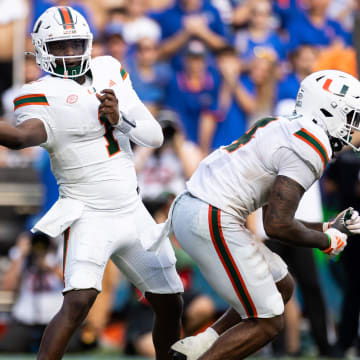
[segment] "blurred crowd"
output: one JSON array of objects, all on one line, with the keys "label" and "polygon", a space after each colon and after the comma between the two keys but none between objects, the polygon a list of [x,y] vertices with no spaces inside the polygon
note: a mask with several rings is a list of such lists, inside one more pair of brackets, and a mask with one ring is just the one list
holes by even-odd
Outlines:
[{"label": "blurred crowd", "polygon": [[[33,81],[43,75],[31,55],[24,56],[24,50],[32,52],[30,36],[34,22],[45,9],[54,5],[71,6],[84,15],[94,36],[92,56],[110,55],[118,59],[129,74],[136,92],[162,126],[165,140],[161,149],[133,147],[140,192],[146,206],[158,222],[165,221],[171,201],[185,188],[185,183],[204,156],[219,146],[228,144],[240,136],[259,118],[292,113],[299,84],[311,72],[323,69],[338,69],[358,77],[357,49],[359,40],[358,18],[360,1],[352,0],[101,0],[1,0],[0,8],[0,120],[14,123],[13,101],[22,83]],[[8,244],[0,247],[0,295],[10,292],[16,295],[9,309],[0,300],[0,309],[5,309],[0,317],[0,351],[35,352],[45,324],[60,307],[62,279],[62,240],[30,235],[27,231],[36,220],[50,208],[58,196],[56,182],[52,176],[47,155],[42,149],[32,148],[16,152],[0,147],[0,191],[8,170],[18,169],[19,184],[23,179],[21,169],[35,172],[43,195],[36,207],[26,212],[12,232],[0,231],[0,242]],[[289,249],[263,234],[258,214],[254,214],[249,221],[249,228],[285,259],[299,284],[297,294],[286,307],[287,323],[284,335],[267,352],[279,355],[311,352],[326,356],[336,356],[349,350],[357,352],[360,291],[356,275],[359,269],[356,259],[358,245],[353,240],[338,261],[329,261],[311,249]],[[99,346],[113,346],[129,353],[154,357],[151,335],[152,312],[139,292],[124,281],[110,262],[104,276],[103,292],[70,347],[73,351]],[[350,151],[344,151],[330,166],[323,181],[316,185],[305,201],[303,213],[315,222],[350,205],[360,209],[360,158]],[[177,265],[185,286],[184,335],[200,331],[224,311],[226,306],[210,289],[190,259],[172,239],[178,260]],[[0,226],[6,226],[6,208],[0,200]],[[17,215],[27,207],[13,205]]]}]

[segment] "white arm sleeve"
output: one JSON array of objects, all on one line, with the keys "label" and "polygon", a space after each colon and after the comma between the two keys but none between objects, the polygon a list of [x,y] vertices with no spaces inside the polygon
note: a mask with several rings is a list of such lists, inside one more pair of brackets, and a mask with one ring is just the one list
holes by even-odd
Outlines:
[{"label": "white arm sleeve", "polygon": [[305,191],[309,189],[312,184],[317,180],[317,177],[307,164],[294,152],[290,149],[286,148],[281,148],[275,152],[273,156],[273,162],[274,168],[278,170],[278,175],[282,175],[290,178],[300,184],[305,190]]},{"label": "white arm sleeve", "polygon": [[148,147],[152,147],[156,148],[161,146],[163,142],[163,135],[161,127],[153,116],[143,103],[139,99],[139,102],[136,106],[132,107],[126,115],[126,118],[132,123],[136,124],[136,127],[131,129],[129,133],[127,134],[132,141],[137,144],[143,146]]},{"label": "white arm sleeve", "polygon": [[126,119],[136,127],[128,127],[127,131],[123,131],[133,142],[139,145],[147,147],[160,147],[163,142],[163,135],[161,127],[159,124],[139,98],[132,86],[130,78],[127,73],[126,79],[122,82],[122,86],[117,94],[119,105],[119,110]]}]

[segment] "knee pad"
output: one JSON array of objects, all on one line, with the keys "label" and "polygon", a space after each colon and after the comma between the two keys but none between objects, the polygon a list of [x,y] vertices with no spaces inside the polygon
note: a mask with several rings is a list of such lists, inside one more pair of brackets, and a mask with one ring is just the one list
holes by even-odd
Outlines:
[{"label": "knee pad", "polygon": [[284,303],[281,295],[278,291],[278,293],[274,294],[266,299],[266,303],[269,310],[271,310],[272,313],[274,317],[283,314],[284,310]]},{"label": "knee pad", "polygon": [[92,263],[82,262],[78,262],[80,263],[76,264],[69,275],[65,277],[65,288],[63,292],[76,289],[87,289],[94,288],[100,292],[101,290],[102,277],[104,269],[102,267]]}]

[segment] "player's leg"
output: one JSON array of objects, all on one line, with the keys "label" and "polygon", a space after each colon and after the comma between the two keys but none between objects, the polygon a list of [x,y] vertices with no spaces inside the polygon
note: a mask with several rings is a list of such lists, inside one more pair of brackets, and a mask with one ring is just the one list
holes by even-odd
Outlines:
[{"label": "player's leg", "polygon": [[[142,291],[149,302],[154,312],[154,319],[152,335],[157,360],[167,360],[171,359],[169,354],[170,346],[180,338],[182,309],[183,303],[181,295],[182,289],[181,281],[178,277],[174,264],[163,268],[155,253],[145,251],[139,243],[122,251],[118,251],[113,254],[111,258],[120,270],[138,289]],[[165,258],[161,259],[166,261]]]},{"label": "player's leg", "polygon": [[63,304],[60,310],[51,321],[47,327],[44,333],[37,358],[40,360],[54,360],[61,359],[64,353],[66,346],[74,332],[81,324],[85,318],[98,293],[98,291],[94,289],[85,289],[81,290],[75,290],[65,293]]},{"label": "player's leg", "polygon": [[80,325],[85,318],[97,295],[101,290],[101,285],[104,269],[111,250],[109,246],[110,241],[113,237],[112,226],[114,222],[107,213],[96,212],[92,211],[84,211],[82,217],[71,225],[71,227],[64,232],[64,252],[63,267],[65,287],[63,291],[64,293],[64,299],[62,307],[49,324],[43,336],[40,347],[38,357],[39,360],[54,360],[61,359],[71,336]]},{"label": "player's leg", "polygon": [[[220,336],[206,353],[204,353],[198,360],[203,360],[238,359],[246,357],[262,347],[274,338],[283,327],[283,317],[282,315],[267,319],[248,319],[242,322],[239,314],[233,309],[229,309],[219,321],[215,323],[212,327]],[[284,303],[287,303],[291,296],[293,289],[293,281],[289,273],[285,278],[281,280],[277,283],[277,287],[283,298]],[[226,337],[221,335],[226,331]],[[237,324],[231,326],[237,320]]]},{"label": "player's leg", "polygon": [[[187,360],[198,359],[202,353],[205,359],[222,359],[241,358],[248,355],[257,350],[273,338],[280,330],[283,323],[282,316],[284,305],[280,294],[276,287],[274,279],[269,269],[269,265],[262,252],[255,244],[248,231],[233,218],[227,218],[227,215],[190,196],[185,196],[180,199],[175,207],[173,215],[173,226],[176,237],[182,247],[196,262],[212,287],[221,296],[241,315],[235,318],[242,321],[238,324],[231,316],[232,309],[225,316],[223,321],[229,320],[230,324],[224,326],[224,330],[229,326],[234,325],[226,331],[214,342],[214,338],[206,344],[207,348],[194,346],[187,347]],[[281,262],[282,268],[280,281],[288,273],[285,264]],[[177,351],[182,340],[171,348]],[[210,345],[212,349],[204,353]]]},{"label": "player's leg", "polygon": [[[230,328],[237,324],[241,321],[241,317],[238,312],[236,312],[233,308],[229,308],[211,327],[220,335]],[[282,296],[285,305],[289,301],[292,295],[294,288],[294,281],[291,275],[288,273],[285,277],[276,283],[277,288]]]},{"label": "player's leg", "polygon": [[152,334],[154,346],[156,350],[156,357],[158,360],[163,359],[170,359],[169,352],[170,346],[180,338],[181,322],[181,318],[183,303],[182,298],[180,294],[159,294],[147,292],[144,295],[151,305],[155,315]]},{"label": "player's leg", "polygon": [[[153,337],[157,360],[170,360],[169,350],[170,345],[178,340],[180,336],[181,325],[182,305],[183,304],[181,294],[183,291],[182,283],[176,271],[175,266],[176,259],[172,248],[170,242],[165,242],[158,254],[144,250],[138,237],[136,237],[130,246],[119,249],[112,254],[111,259],[120,270],[145,296],[151,305],[154,312]],[[125,222],[132,223],[134,229],[143,230],[154,225],[154,221],[141,202],[139,202],[137,210],[130,216],[130,214]]]},{"label": "player's leg", "polygon": [[[217,340],[218,336],[222,335],[223,333],[241,322],[241,317],[239,313],[231,307],[213,324],[204,332],[194,336],[187,337],[176,343],[179,344],[172,347],[174,350],[181,351],[194,348],[194,347],[198,349],[197,353],[201,355],[200,349],[207,349]],[[292,276],[288,273],[285,277],[276,283],[276,285],[282,297],[285,304],[290,300],[294,287],[294,282]],[[178,360],[182,360],[180,356]],[[174,359],[176,359],[175,355]]]}]

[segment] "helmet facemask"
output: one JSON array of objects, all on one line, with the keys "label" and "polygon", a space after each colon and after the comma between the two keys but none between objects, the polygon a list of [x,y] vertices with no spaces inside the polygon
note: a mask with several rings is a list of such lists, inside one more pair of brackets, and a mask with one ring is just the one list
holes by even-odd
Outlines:
[{"label": "helmet facemask", "polygon": [[360,110],[355,110],[345,106],[343,109],[344,112],[346,112],[346,122],[343,128],[342,128],[338,130],[339,136],[339,137],[343,143],[349,146],[354,150],[356,151],[360,151],[360,148],[359,148],[355,146],[351,143],[353,133],[356,131],[360,131]]},{"label": "helmet facemask", "polygon": [[[45,44],[48,56],[47,60],[48,72],[61,77],[66,78],[75,78],[84,75],[88,70],[90,66],[90,57],[91,49],[89,49],[89,45],[90,41],[87,39],[69,39],[71,40],[55,41],[50,41]],[[53,43],[62,43],[69,42],[78,43],[80,40],[82,43],[82,50],[79,54],[71,55],[54,55],[51,49]],[[78,44],[73,46],[75,52],[79,48]],[[79,63],[74,66],[69,65],[72,63]]]}]

